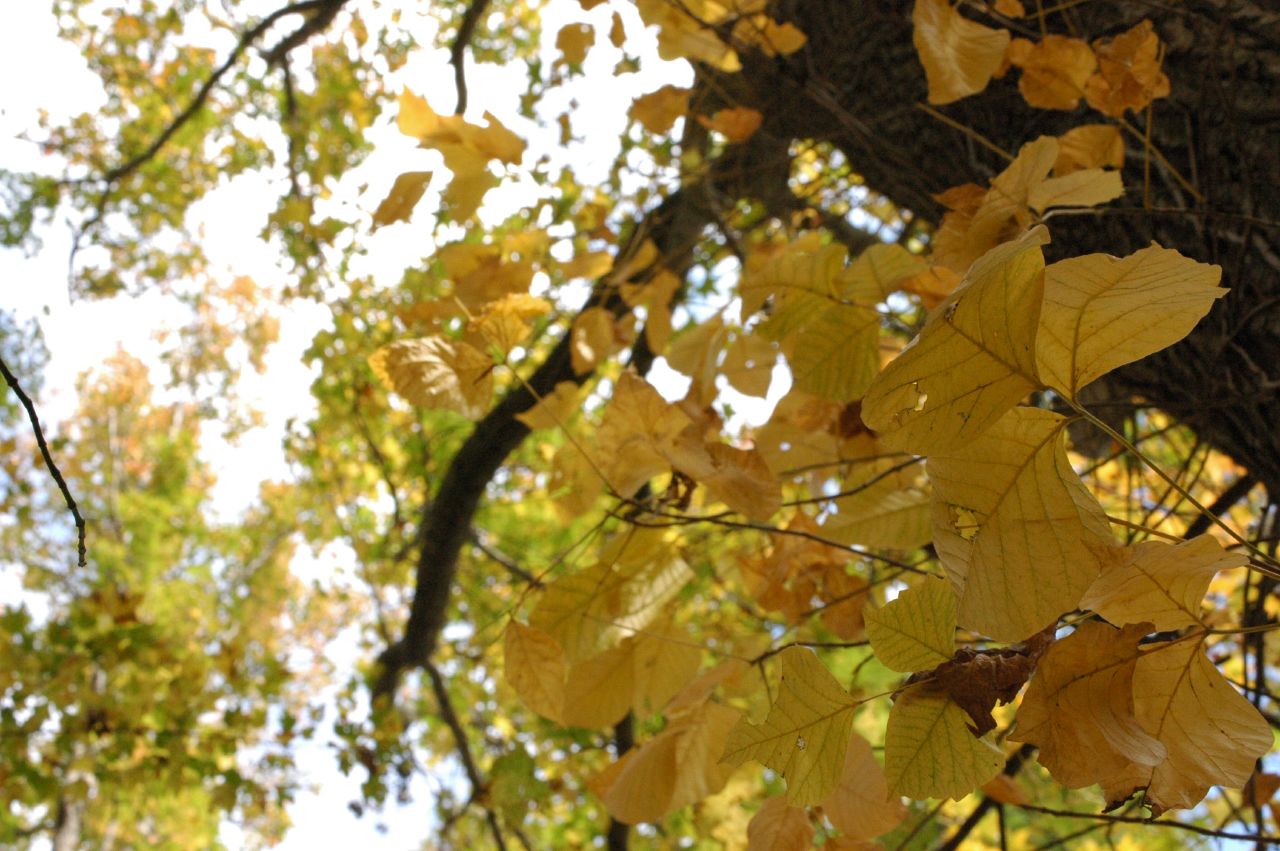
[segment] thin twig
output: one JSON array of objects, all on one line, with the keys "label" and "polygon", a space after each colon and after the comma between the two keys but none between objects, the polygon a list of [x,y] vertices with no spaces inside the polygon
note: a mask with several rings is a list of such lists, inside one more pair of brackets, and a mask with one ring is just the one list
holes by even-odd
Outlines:
[{"label": "thin twig", "polygon": [[459,24],[458,31],[450,49],[450,63],[454,69],[456,96],[455,113],[460,115],[465,112],[468,100],[468,94],[465,76],[465,52],[475,34],[475,31],[489,4],[489,0],[472,0]]},{"label": "thin twig", "polygon": [[77,531],[78,566],[84,568],[87,564],[85,534],[85,522],[60,470],[52,458],[41,426],[33,404],[8,366],[0,359],[0,371],[26,411],[41,454],[47,469],[56,483],[73,518]]},{"label": "thin twig", "polygon": [[1130,817],[1105,813],[1092,813],[1055,809],[1026,803],[1016,805],[1021,809],[1048,815],[1072,818],[1091,819],[1110,823],[1137,824],[1153,827],[1168,827],[1215,838],[1255,842],[1262,841],[1273,844],[1280,843],[1280,835],[1245,834],[1212,829],[1176,821],[1166,821],[1142,817]]}]

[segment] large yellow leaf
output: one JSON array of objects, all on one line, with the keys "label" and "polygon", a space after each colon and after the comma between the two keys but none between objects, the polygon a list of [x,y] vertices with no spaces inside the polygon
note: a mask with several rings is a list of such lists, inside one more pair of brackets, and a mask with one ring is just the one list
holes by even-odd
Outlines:
[{"label": "large yellow leaf", "polygon": [[470,323],[470,327],[479,333],[486,343],[500,351],[504,357],[516,346],[523,342],[532,330],[527,320],[547,313],[551,308],[550,303],[540,298],[521,292],[507,294],[487,304],[481,314]]},{"label": "large yellow leaf", "polygon": [[927,578],[919,584],[902,591],[897,598],[877,610],[865,611],[866,630],[877,658],[892,670],[908,673],[930,669],[951,659],[953,653],[956,624],[956,598],[953,589],[941,578]]},{"label": "large yellow leaf", "polygon": [[612,726],[622,719],[630,709],[634,688],[634,640],[628,637],[619,645],[587,659],[575,663],[569,668],[561,719],[565,725],[590,728]]},{"label": "large yellow leaf", "polygon": [[702,655],[701,648],[684,629],[667,623],[653,627],[635,635],[632,644],[633,684],[631,707],[637,718],[649,718],[660,710],[695,677],[700,666]]},{"label": "large yellow leaf", "polygon": [[879,243],[867,248],[837,276],[838,287],[846,298],[860,305],[873,305],[882,301],[912,278],[924,272],[928,267],[927,262],[919,256],[912,254],[900,245],[889,243]]},{"label": "large yellow leaf", "polygon": [[1174,630],[1200,622],[1202,600],[1215,574],[1220,570],[1247,565],[1248,559],[1243,553],[1227,553],[1212,536],[1202,535],[1194,539],[1176,544],[1159,541],[1148,541],[1132,547],[1128,561],[1103,572],[1094,582],[1080,601],[1080,607],[1090,609],[1118,626],[1143,622],[1152,622],[1156,631]]},{"label": "large yellow leaf", "polygon": [[1048,240],[1046,229],[1037,227],[1017,241],[997,246],[973,264],[960,287],[932,316],[920,334],[873,382],[863,401],[862,418],[879,435],[886,446],[926,454],[966,445],[992,425],[997,419],[1039,384],[1035,364],[1035,334],[1042,296],[1044,263],[1040,246]]},{"label": "large yellow leaf", "polygon": [[931,537],[931,498],[927,490],[912,486],[904,487],[890,477],[869,485],[854,493],[834,500],[839,512],[828,516],[822,527],[824,536],[841,543],[902,549],[911,549],[927,543]]},{"label": "large yellow leaf", "polygon": [[1037,344],[1037,360],[1044,382],[1074,398],[1080,389],[1107,372],[1160,350],[1185,337],[1226,290],[1218,287],[1221,268],[1196,262],[1176,252],[1153,245],[1121,259],[1097,253],[1061,261],[1046,268],[1044,301]]},{"label": "large yellow leaf", "polygon": [[489,356],[466,343],[438,337],[401,340],[382,347],[369,357],[370,367],[386,387],[394,390],[410,402],[421,407],[452,410],[474,420],[480,419],[488,410],[493,388],[493,361]]},{"label": "large yellow leaf", "polygon": [[782,500],[781,485],[757,450],[741,449],[718,443],[705,443],[705,450],[711,461],[711,471],[699,479],[717,500],[757,522],[765,522],[780,508]]},{"label": "large yellow leaf", "polygon": [[504,636],[504,673],[506,680],[530,709],[548,719],[560,722],[564,702],[565,680],[567,670],[563,651],[556,640],[543,631],[512,620],[507,626]]},{"label": "large yellow leaf", "polygon": [[849,839],[870,839],[888,832],[900,823],[907,813],[906,808],[897,796],[890,797],[884,770],[873,754],[870,744],[856,732],[850,738],[844,766],[839,783],[831,795],[822,802],[823,811],[835,826]]},{"label": "large yellow leaf", "polygon": [[1124,144],[1120,129],[1114,125],[1100,124],[1078,126],[1059,136],[1059,152],[1053,168],[1054,176],[1062,176],[1081,169],[1101,167],[1122,168],[1124,163]]},{"label": "large yellow leaf", "polygon": [[787,799],[798,807],[820,803],[836,786],[841,773],[857,700],[844,690],[812,651],[804,648],[790,646],[779,654],[782,670],[779,692],[763,725],[752,725],[744,719],[731,732],[723,758],[726,763],[735,766],[748,759],[754,759],[782,774],[787,779]]},{"label": "large yellow leaf", "polygon": [[748,840],[747,851],[806,851],[811,848],[814,830],[804,809],[791,805],[786,797],[778,796],[765,801],[748,824]]},{"label": "large yellow leaf", "polygon": [[1010,739],[1035,744],[1040,750],[1038,758],[1058,782],[1072,789],[1125,777],[1132,764],[1152,768],[1167,758],[1167,747],[1144,730],[1134,713],[1133,677],[1139,654],[1137,643],[1151,630],[1148,623],[1117,629],[1098,621],[1082,623],[1073,634],[1053,644],[1041,659],[1018,712],[1017,727]]},{"label": "large yellow leaf", "polygon": [[736,709],[710,702],[705,702],[672,721],[662,733],[625,755],[613,772],[591,787],[600,795],[612,817],[627,824],[659,821],[669,813],[713,794],[723,787],[731,771],[719,764],[719,757],[730,730],[741,715]]},{"label": "large yellow leaf", "polygon": [[571,664],[595,655],[648,626],[691,577],[690,567],[675,553],[671,538],[664,530],[632,528],[611,541],[602,551],[598,561],[589,568],[557,579],[545,591],[530,615],[530,623],[553,636],[561,645]]},{"label": "large yellow leaf", "polygon": [[962,798],[993,777],[1005,763],[1001,751],[986,740],[974,737],[969,728],[969,715],[943,693],[931,689],[926,685],[913,685],[898,696],[890,713],[885,737],[885,770],[890,793],[917,799],[932,798]]},{"label": "large yellow leaf", "polygon": [[1133,682],[1136,714],[1144,729],[1167,747],[1168,757],[1153,768],[1142,768],[1125,784],[1133,787],[1107,791],[1109,800],[1126,797],[1135,789],[1146,788],[1145,800],[1156,816],[1169,808],[1188,808],[1197,805],[1213,785],[1241,788],[1254,770],[1255,761],[1271,750],[1273,736],[1269,723],[1225,679],[1202,650],[1202,641],[1186,640],[1157,646],[1144,653],[1138,662]]},{"label": "large yellow leaf", "polygon": [[1015,408],[966,448],[930,456],[927,469],[934,488],[935,547],[960,596],[959,624],[1002,641],[1017,642],[1054,623],[1061,614],[1072,610],[1112,556],[1114,546],[1105,513],[1072,469],[1066,456],[1063,437],[1065,417],[1035,408]]},{"label": "large yellow leaf", "polygon": [[665,401],[651,385],[631,372],[624,372],[618,379],[613,396],[605,410],[596,438],[599,456],[604,462],[604,473],[610,485],[619,496],[630,497],[651,477],[672,467],[669,455],[676,439],[692,421],[680,408]]},{"label": "large yellow leaf", "polygon": [[1010,39],[1009,31],[991,29],[965,18],[946,0],[917,0],[913,10],[913,42],[926,73],[928,84],[928,101],[935,104],[946,104],[983,90],[999,67]]},{"label": "large yellow leaf", "polygon": [[1037,108],[1069,110],[1075,109],[1084,93],[1085,84],[1098,65],[1091,47],[1084,40],[1049,34],[1036,44],[1020,37],[1010,42],[1008,56],[1009,62],[1023,70],[1018,86],[1028,104]]}]

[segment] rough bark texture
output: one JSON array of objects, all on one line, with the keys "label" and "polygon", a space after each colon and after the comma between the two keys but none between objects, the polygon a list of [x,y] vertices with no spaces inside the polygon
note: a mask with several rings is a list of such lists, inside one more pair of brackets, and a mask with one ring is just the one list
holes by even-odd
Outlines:
[{"label": "rough bark texture", "polygon": [[[1223,285],[1232,289],[1188,339],[1159,355],[1115,372],[1093,396],[1115,402],[1142,401],[1175,414],[1253,473],[1275,495],[1280,486],[1280,244],[1280,12],[1270,3],[1193,0],[1185,3],[1084,3],[1049,18],[1049,30],[1091,39],[1116,35],[1150,17],[1167,51],[1163,64],[1172,84],[1172,96],[1156,101],[1151,134],[1155,146],[1204,198],[1198,202],[1158,161],[1151,161],[1149,185],[1144,176],[1148,159],[1138,138],[1126,135],[1125,197],[1104,214],[1055,218],[1048,260],[1100,251],[1121,257],[1154,241],[1199,260],[1223,266]],[[776,137],[826,141],[840,149],[871,188],[927,220],[938,222],[942,212],[932,195],[956,184],[985,181],[1003,168],[1005,161],[963,133],[921,110],[927,86],[911,40],[911,2],[852,2],[848,0],[781,0],[775,14],[795,22],[809,37],[807,48],[785,59],[744,54],[742,71],[715,81],[728,98],[765,113],[765,130]],[[1042,135],[1103,119],[1085,105],[1073,113],[1028,108],[1018,91],[1016,70],[981,93],[938,110],[1009,152]],[[1038,40],[1041,31],[1033,16],[1016,35]],[[1146,123],[1129,113],[1131,124]]]}]

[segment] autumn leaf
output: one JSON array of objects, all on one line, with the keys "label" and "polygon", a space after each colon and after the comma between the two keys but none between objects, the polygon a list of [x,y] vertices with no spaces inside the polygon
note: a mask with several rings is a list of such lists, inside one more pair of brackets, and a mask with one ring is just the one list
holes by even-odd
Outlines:
[{"label": "autumn leaf", "polygon": [[432,176],[431,171],[414,171],[400,174],[396,179],[389,193],[379,204],[372,217],[375,227],[408,220],[413,210],[423,195]]},{"label": "autumn leaf", "polygon": [[751,333],[739,333],[725,349],[725,357],[719,369],[734,389],[745,395],[762,398],[766,397],[771,384],[774,366],[777,360],[778,351],[773,342],[757,334]]},{"label": "autumn leaf", "polygon": [[1098,60],[1098,72],[1087,81],[1085,93],[1089,105],[1103,113],[1117,118],[1122,117],[1126,109],[1139,112],[1155,99],[1168,96],[1171,90],[1168,77],[1161,71],[1160,41],[1150,20],[1144,20],[1116,38],[1095,40],[1093,47]]},{"label": "autumn leaf", "polygon": [[1252,774],[1256,761],[1270,750],[1274,741],[1271,727],[1254,706],[1234,689],[1204,653],[1202,640],[1177,641],[1149,648],[1138,660],[1133,682],[1136,717],[1144,729],[1164,745],[1168,756],[1152,768],[1140,763],[1125,781],[1125,788],[1115,789],[1115,782],[1104,785],[1109,801],[1121,800],[1137,789],[1145,789],[1145,802],[1156,816],[1170,808],[1190,808],[1196,806],[1212,786],[1242,787]]},{"label": "autumn leaf", "polygon": [[711,463],[711,469],[698,480],[707,487],[712,496],[756,522],[765,522],[777,512],[782,502],[781,485],[757,450],[740,449],[715,442],[704,444]]},{"label": "autumn leaf", "polygon": [[1046,269],[1044,298],[1036,354],[1038,369],[1044,382],[1074,399],[1079,390],[1107,372],[1170,346],[1187,335],[1225,290],[1217,287],[1222,269],[1190,260],[1179,253],[1153,245],[1122,259],[1096,253],[1057,262]]},{"label": "autumn leaf", "polygon": [[731,732],[723,757],[727,764],[736,766],[748,759],[754,759],[782,774],[787,780],[787,800],[798,806],[815,805],[829,795],[838,785],[857,701],[844,690],[812,651],[798,647],[789,647],[778,654],[782,670],[779,692],[763,724],[754,726],[743,719]]},{"label": "autumn leaf", "polygon": [[988,28],[964,17],[946,0],[916,0],[912,15],[914,44],[928,79],[928,101],[934,104],[946,104],[982,91],[1000,66],[1010,39],[1008,31]]},{"label": "autumn leaf", "polygon": [[633,103],[628,113],[631,118],[637,121],[650,132],[659,135],[664,134],[671,130],[676,120],[684,116],[688,111],[689,89],[666,85],[656,91],[638,98]]},{"label": "autumn leaf", "polygon": [[578,409],[580,388],[575,382],[569,381],[558,382],[553,391],[539,399],[531,408],[515,417],[531,429],[551,429],[560,427],[567,423]]},{"label": "autumn leaf", "polygon": [[564,62],[571,65],[580,65],[586,57],[588,51],[595,41],[595,31],[591,25],[580,23],[571,23],[563,26],[558,32],[556,38],[556,47],[560,52]]},{"label": "autumn leaf", "polygon": [[575,374],[581,376],[591,371],[603,360],[620,348],[620,341],[617,337],[615,316],[603,307],[590,307],[580,313],[574,320],[571,332],[571,346],[570,350],[572,367]]},{"label": "autumn leaf", "polygon": [[511,620],[504,633],[504,674],[508,683],[531,710],[548,719],[560,722],[563,709],[567,668],[563,651],[555,639],[543,631]]},{"label": "autumn leaf", "polygon": [[696,115],[697,120],[703,127],[721,134],[731,143],[738,143],[746,141],[759,129],[763,120],[763,115],[756,110],[746,107],[734,107],[719,110],[712,116]]},{"label": "autumn leaf", "polygon": [[959,593],[959,624],[1002,641],[1019,641],[1055,622],[1062,613],[1073,609],[1104,567],[1111,564],[1113,543],[1105,513],[1071,468],[1062,442],[1066,418],[1045,410],[1021,407],[1011,410],[988,431],[961,449],[931,455],[926,466],[934,489],[935,545],[946,570]]},{"label": "autumn leaf", "polygon": [[439,336],[394,342],[380,348],[369,359],[370,366],[383,384],[414,404],[423,407],[450,410],[477,421],[488,411],[493,385],[493,360],[487,355],[462,341],[452,341]]},{"label": "autumn leaf", "polygon": [[664,60],[685,59],[701,62],[728,73],[739,70],[742,66],[736,54],[710,25],[720,22],[728,13],[728,9],[713,0],[693,0],[675,7],[664,0],[637,0],[636,6],[645,24],[659,27],[658,41],[659,55]]},{"label": "autumn leaf", "polygon": [[486,342],[505,356],[528,337],[532,329],[527,320],[544,314],[551,310],[551,305],[543,299],[524,293],[510,293],[485,305],[482,314],[470,323]]},{"label": "autumn leaf", "polygon": [[890,796],[884,770],[873,754],[870,744],[860,735],[853,733],[850,738],[842,774],[835,789],[821,804],[823,810],[834,826],[850,839],[871,839],[893,830],[905,817],[908,811],[899,798]]},{"label": "autumn leaf", "polygon": [[984,739],[974,737],[970,731],[966,713],[946,696],[925,684],[911,686],[897,697],[890,714],[885,736],[885,770],[890,793],[916,799],[935,798],[960,799],[993,777],[1003,765],[1005,760],[1000,750]]},{"label": "autumn leaf", "polygon": [[863,401],[862,417],[888,447],[926,453],[965,445],[984,432],[1011,407],[1039,384],[1035,363],[1035,334],[1042,296],[1044,263],[1040,247],[1048,240],[1046,229],[1037,227],[1017,241],[996,247],[976,262],[952,297],[932,315],[919,336],[874,380]]},{"label": "autumn leaf", "polygon": [[754,47],[768,56],[789,55],[802,49],[807,41],[806,35],[790,22],[779,23],[765,14],[740,17],[732,32],[732,38],[739,44]]},{"label": "autumn leaf", "polygon": [[1201,623],[1201,602],[1217,571],[1247,565],[1248,559],[1244,554],[1225,552],[1213,536],[1203,535],[1191,540],[1173,544],[1160,541],[1143,542],[1131,548],[1128,560],[1103,572],[1090,586],[1078,605],[1096,612],[1117,626],[1151,621],[1155,630],[1163,632]]},{"label": "autumn leaf", "polygon": [[1036,44],[1021,38],[1013,39],[1008,46],[1008,61],[1023,70],[1018,87],[1028,104],[1036,108],[1068,110],[1075,109],[1084,93],[1085,84],[1097,67],[1097,61],[1088,43],[1079,39],[1049,34]]},{"label": "autumn leaf", "polygon": [[1114,783],[1135,765],[1152,768],[1166,759],[1169,750],[1141,726],[1134,711],[1134,675],[1139,655],[1138,643],[1150,630],[1150,624],[1132,625],[1119,630],[1097,621],[1083,623],[1070,635],[1054,643],[1042,657],[1018,712],[1016,728],[1010,739],[1036,745],[1040,750],[1038,759],[1059,783],[1074,789],[1098,783]]},{"label": "autumn leaf", "polygon": [[791,804],[786,796],[777,796],[766,800],[748,824],[748,840],[747,851],[805,851],[811,847],[815,832],[804,809]]},{"label": "autumn leaf", "polygon": [[1092,124],[1075,127],[1058,137],[1060,151],[1052,169],[1055,176],[1063,176],[1082,169],[1102,167],[1120,169],[1124,163],[1124,145],[1120,129],[1114,125],[1100,124]]},{"label": "autumn leaf", "polygon": [[956,598],[953,590],[945,581],[937,578],[927,578],[918,584],[903,591],[894,599],[878,610],[866,611],[867,632],[877,659],[892,670],[908,673],[929,669],[950,660],[954,647],[954,635],[956,627]]}]

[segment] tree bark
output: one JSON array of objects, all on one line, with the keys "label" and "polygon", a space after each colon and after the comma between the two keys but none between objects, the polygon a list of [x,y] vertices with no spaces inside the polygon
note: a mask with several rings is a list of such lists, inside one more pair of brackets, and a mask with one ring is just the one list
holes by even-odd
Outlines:
[{"label": "tree bark", "polygon": [[[1126,132],[1125,196],[1097,215],[1061,216],[1052,220],[1048,261],[1099,251],[1122,257],[1154,241],[1200,261],[1221,265],[1228,293],[1185,341],[1155,356],[1119,369],[1093,389],[1102,402],[1118,404],[1140,401],[1172,413],[1255,475],[1274,494],[1280,487],[1280,222],[1280,13],[1262,3],[1194,0],[1176,5],[1139,2],[1081,4],[1047,18],[1048,31],[1092,39],[1116,35],[1149,16],[1165,48],[1164,69],[1172,83],[1171,96],[1155,101],[1151,124],[1152,144],[1204,199],[1198,201],[1163,164],[1145,153],[1140,137]],[[976,95],[938,109],[958,126],[951,126],[925,111],[926,82],[912,42],[911,2],[852,2],[848,0],[781,0],[774,13],[794,22],[810,39],[804,50],[783,59],[745,51],[740,73],[714,75],[726,98],[764,113],[764,131],[782,138],[828,142],[840,150],[873,191],[935,224],[943,211],[932,195],[965,182],[984,183],[1007,163],[959,128],[970,128],[1010,153],[1041,135],[1058,135],[1075,126],[1108,120],[1083,104],[1072,112],[1031,109],[1017,90],[1017,69]],[[1014,36],[1041,37],[1033,10]],[[1128,113],[1127,120],[1142,132],[1147,119]]]}]

